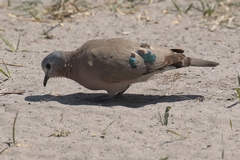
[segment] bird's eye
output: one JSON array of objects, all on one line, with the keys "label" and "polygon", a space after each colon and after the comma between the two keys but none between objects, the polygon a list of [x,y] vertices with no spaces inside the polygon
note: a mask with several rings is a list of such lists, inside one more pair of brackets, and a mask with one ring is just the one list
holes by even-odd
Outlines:
[{"label": "bird's eye", "polygon": [[46,66],[47,69],[50,69],[51,67],[49,63],[47,63]]}]

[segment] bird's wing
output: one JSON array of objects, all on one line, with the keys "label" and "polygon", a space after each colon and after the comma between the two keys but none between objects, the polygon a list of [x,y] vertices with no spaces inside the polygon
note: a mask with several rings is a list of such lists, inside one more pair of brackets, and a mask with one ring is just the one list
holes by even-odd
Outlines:
[{"label": "bird's wing", "polygon": [[176,54],[173,52],[184,52],[181,50],[171,50],[166,48],[160,47],[153,47],[147,44],[143,44],[130,41],[124,39],[116,38],[112,39],[104,40],[104,39],[88,41],[79,49],[77,51],[78,54],[81,55],[81,61],[87,66],[83,66],[90,69],[87,70],[93,72],[92,74],[103,81],[114,83],[115,82],[119,82],[129,80],[137,79],[144,75],[155,71],[161,69],[166,66],[176,63],[181,62],[185,57],[182,53]]}]

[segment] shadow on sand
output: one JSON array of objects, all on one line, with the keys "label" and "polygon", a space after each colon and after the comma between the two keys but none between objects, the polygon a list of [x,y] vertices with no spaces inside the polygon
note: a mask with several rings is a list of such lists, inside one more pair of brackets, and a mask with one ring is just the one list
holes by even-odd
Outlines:
[{"label": "shadow on sand", "polygon": [[93,99],[100,96],[104,95],[105,94],[97,93],[92,94],[86,93],[73,93],[75,94],[71,94],[62,96],[44,95],[40,95],[28,96],[24,99],[27,101],[33,102],[46,101],[56,101],[62,104],[75,105],[98,105],[108,107],[113,106],[120,105],[131,108],[137,108],[142,107],[146,105],[167,102],[171,103],[172,102],[177,102],[191,100],[202,98],[204,97],[200,95],[172,95],[166,96],[152,95],[132,94],[125,94],[119,99],[117,99],[113,98],[106,101],[98,102],[94,102]]}]

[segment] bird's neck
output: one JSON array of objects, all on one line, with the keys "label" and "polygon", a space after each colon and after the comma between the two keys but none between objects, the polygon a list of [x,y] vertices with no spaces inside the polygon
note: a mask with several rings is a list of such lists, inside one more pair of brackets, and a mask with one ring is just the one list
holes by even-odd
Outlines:
[{"label": "bird's neck", "polygon": [[73,65],[74,59],[70,57],[75,57],[71,55],[75,53],[73,52],[67,52],[65,53],[66,55],[65,64],[63,66],[61,74],[62,73],[63,73],[62,77],[67,77],[65,78],[73,79],[72,75]]}]

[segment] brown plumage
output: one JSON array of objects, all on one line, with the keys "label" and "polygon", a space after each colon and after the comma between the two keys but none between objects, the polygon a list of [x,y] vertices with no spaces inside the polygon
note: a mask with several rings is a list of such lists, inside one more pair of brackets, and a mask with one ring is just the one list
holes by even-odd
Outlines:
[{"label": "brown plumage", "polygon": [[118,38],[112,39],[101,39],[88,41],[75,51],[68,52],[58,51],[49,54],[42,62],[42,68],[45,73],[44,86],[46,85],[49,78],[56,77],[65,77],[71,79],[88,88],[94,90],[106,90],[109,96],[120,95],[133,83],[145,81],[153,75],[160,72],[163,72],[167,67],[178,68],[189,66],[214,67],[218,65],[218,63],[204,60],[186,57],[183,53],[184,51],[180,49],[168,49],[163,47],[153,46],[144,43],[140,43]]}]

